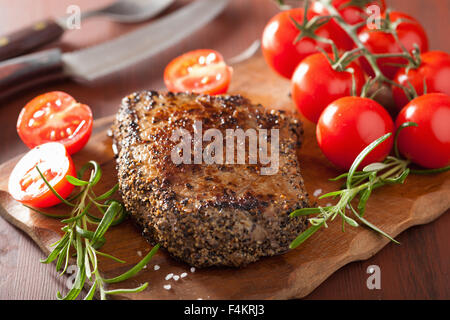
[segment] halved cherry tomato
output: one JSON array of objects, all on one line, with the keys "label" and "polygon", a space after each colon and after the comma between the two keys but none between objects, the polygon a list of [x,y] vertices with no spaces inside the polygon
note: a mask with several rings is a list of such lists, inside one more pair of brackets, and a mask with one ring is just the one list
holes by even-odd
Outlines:
[{"label": "halved cherry tomato", "polygon": [[[407,87],[411,84],[414,88],[419,96],[424,95],[424,85],[426,85],[427,93],[438,93],[438,92],[450,95],[450,54],[440,51],[432,51],[421,54],[421,65],[416,69],[411,69],[407,72],[406,68],[401,68],[393,80],[402,85]],[[402,89],[395,86],[393,86],[393,94],[397,108],[401,110],[409,101]]]},{"label": "halved cherry tomato", "polygon": [[174,92],[183,92],[187,91],[191,92],[214,95],[226,93],[230,84],[232,73],[232,68],[227,66],[221,54],[216,51],[208,49],[201,49],[186,53],[172,60],[167,66],[164,73],[164,81],[168,90]]},{"label": "halved cherry tomato", "polygon": [[407,158],[417,164],[426,168],[434,169],[444,167],[450,165],[450,96],[440,93],[431,93],[419,97],[413,100],[402,109],[396,120],[396,128],[406,122],[415,122],[419,126],[405,128],[400,132],[398,140],[398,147],[400,152]]},{"label": "halved cherry tomato", "polygon": [[[350,168],[356,157],[371,143],[382,136],[388,133],[393,133],[394,125],[390,116],[386,110],[376,102],[368,98],[354,97],[344,97],[333,102],[323,111],[318,122],[316,130],[316,135],[318,143],[322,151],[329,160],[336,166],[346,170]],[[393,145],[393,138],[390,137],[375,148],[362,162],[359,168],[361,169],[365,166],[374,162],[383,161],[390,152]]]},{"label": "halved cherry tomato", "polygon": [[9,178],[8,188],[11,195],[14,199],[22,203],[35,207],[41,208],[53,206],[61,202],[52,192],[41,177],[36,167],[37,166],[53,188],[64,198],[68,197],[75,187],[64,178],[68,175],[76,176],[75,168],[71,158],[63,144],[51,142],[36,147],[28,152],[16,165]]},{"label": "halved cherry tomato", "polygon": [[[409,15],[399,12],[393,12],[389,12],[391,21],[394,22],[400,19],[405,20],[398,25],[396,30],[401,43],[410,53],[414,48],[414,44],[417,44],[421,52],[428,52],[428,38],[424,29],[418,21]],[[402,48],[395,40],[394,36],[390,33],[385,32],[378,30],[371,30],[366,25],[358,34],[359,39],[370,52],[376,54],[395,54],[402,53]],[[407,59],[397,57],[379,58],[377,63],[382,73],[390,79],[393,79],[400,68],[398,65],[407,65]],[[361,64],[365,71],[373,78],[374,73],[366,58],[361,58]],[[386,17],[384,14],[382,18]]]},{"label": "halved cherry tomato", "polygon": [[[296,27],[292,19],[302,24],[304,17],[304,8],[296,8],[289,10],[283,11],[279,13],[270,20],[263,31],[262,40],[262,49],[265,60],[269,66],[283,77],[290,79],[297,66],[305,57],[318,52],[317,46],[327,51],[331,50],[330,45],[315,40],[307,37],[303,38],[300,41],[294,42],[301,32]],[[345,44],[346,35],[342,29],[336,29],[332,23],[327,23],[315,30],[316,35],[333,40],[338,48],[348,49],[348,45]],[[311,10],[309,10],[307,16],[309,20],[318,15]]]},{"label": "halved cherry tomato", "polygon": [[353,74],[349,71],[338,71],[333,69],[325,55],[321,53],[317,53],[309,56],[302,61],[298,66],[291,80],[291,87],[292,97],[300,113],[312,122],[317,123],[322,111],[332,102],[340,98],[352,95],[353,79],[355,80],[355,92],[359,95],[364,84],[365,80],[364,74],[360,66],[355,63],[351,63],[346,69],[353,69]]},{"label": "halved cherry tomato", "polygon": [[29,148],[33,148],[44,143],[51,142],[60,142],[65,146],[69,154],[73,154],[82,149],[89,139],[92,131],[93,121],[93,116],[90,108],[86,105],[76,102],[74,98],[66,93],[56,91],[44,94],[37,97],[30,101],[22,110],[19,116],[17,124],[17,130],[19,135],[22,140]]}]

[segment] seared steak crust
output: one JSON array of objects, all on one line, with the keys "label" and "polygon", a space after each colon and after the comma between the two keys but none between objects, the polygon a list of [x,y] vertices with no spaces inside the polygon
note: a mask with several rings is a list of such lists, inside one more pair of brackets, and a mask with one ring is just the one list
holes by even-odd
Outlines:
[{"label": "seared steak crust", "polygon": [[[301,145],[302,127],[300,122],[281,111],[267,110],[260,105],[253,105],[246,99],[240,96],[213,96],[179,93],[136,92],[123,99],[113,130],[117,159],[118,178],[121,192],[126,208],[143,231],[143,235],[153,243],[159,243],[174,256],[194,266],[243,266],[262,257],[286,252],[291,241],[305,229],[306,221],[304,217],[290,218],[289,213],[296,209],[308,206],[307,195],[305,191],[295,150]],[[247,152],[246,164],[174,164],[171,159],[171,151],[177,143],[170,140],[173,130],[183,128],[193,134],[193,126],[195,119],[203,122],[203,132],[210,128],[220,129],[225,139],[225,129],[232,129],[279,129],[279,171],[273,175],[260,175],[260,165],[249,165]]]}]

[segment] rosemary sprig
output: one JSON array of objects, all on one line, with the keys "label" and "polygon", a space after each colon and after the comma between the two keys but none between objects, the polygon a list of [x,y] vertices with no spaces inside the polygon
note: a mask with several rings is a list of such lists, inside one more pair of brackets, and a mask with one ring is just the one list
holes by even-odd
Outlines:
[{"label": "rosemary sprig", "polygon": [[[63,300],[73,300],[77,298],[88,281],[91,287],[84,300],[92,300],[98,290],[101,300],[112,294],[140,292],[147,287],[148,283],[132,289],[105,290],[105,284],[121,282],[137,274],[150,260],[159,249],[159,245],[154,246],[152,250],[136,265],[128,271],[112,279],[106,279],[101,276],[98,266],[98,255],[106,257],[120,263],[125,262],[104,252],[99,251],[106,241],[104,236],[109,227],[121,223],[128,215],[122,203],[110,198],[118,191],[118,184],[98,197],[92,189],[100,181],[102,174],[101,169],[98,163],[94,161],[90,161],[81,168],[76,177],[66,176],[68,182],[80,188],[79,192],[69,200],[63,199],[52,187],[40,170],[36,167],[41,177],[52,192],[66,204],[72,208],[70,215],[66,216],[60,221],[66,225],[62,229],[65,233],[56,243],[52,244],[53,250],[46,259],[40,261],[44,263],[50,263],[56,260],[56,270],[61,271],[60,275],[65,273],[69,264],[70,252],[74,251],[76,257],[77,271],[74,285],[64,297],[58,291],[57,298]],[[93,206],[102,214],[102,218],[98,218],[88,212]],[[89,169],[91,170],[89,180],[82,180],[84,173]],[[58,218],[63,216],[53,216],[27,206],[29,208],[47,216]],[[95,231],[88,230],[88,224],[97,225]]]},{"label": "rosemary sprig", "polygon": [[[394,137],[394,148],[396,157],[388,156],[384,162],[370,164],[361,171],[356,170],[369,153],[386,140],[393,135],[390,133],[386,134],[373,142],[362,151],[356,158],[348,172],[330,180],[334,181],[343,179],[347,179],[341,190],[332,192],[322,195],[319,199],[334,197],[340,198],[336,205],[326,207],[308,208],[304,208],[293,211],[290,215],[291,217],[306,216],[317,214],[315,217],[308,219],[311,225],[308,229],[299,235],[290,245],[291,249],[295,248],[304,242],[316,232],[323,227],[328,227],[327,222],[332,221],[339,215],[342,219],[342,230],[345,231],[345,225],[348,224],[353,227],[357,227],[362,224],[398,244],[398,242],[385,232],[368,221],[364,217],[367,202],[373,190],[388,184],[403,184],[408,175],[414,171],[407,167],[411,164],[411,161],[400,158],[397,146],[397,141],[399,133],[405,128],[418,125],[413,122],[407,122],[399,127]],[[436,170],[419,170],[421,174],[428,174],[450,170],[450,166]],[[352,203],[358,196],[359,200],[356,206]],[[348,216],[348,213],[353,215],[355,219]]]}]

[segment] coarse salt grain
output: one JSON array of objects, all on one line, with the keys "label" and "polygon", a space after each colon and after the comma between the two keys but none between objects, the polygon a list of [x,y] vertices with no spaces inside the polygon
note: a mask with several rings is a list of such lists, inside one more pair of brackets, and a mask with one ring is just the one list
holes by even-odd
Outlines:
[{"label": "coarse salt grain", "polygon": [[183,278],[187,276],[188,274],[185,272],[181,274],[180,277]]},{"label": "coarse salt grain", "polygon": [[142,252],[141,251],[137,251],[138,256],[142,257],[140,256],[142,256]]},{"label": "coarse salt grain", "polygon": [[168,274],[165,278],[165,280],[170,280],[174,275],[175,274],[172,273]]},{"label": "coarse salt grain", "polygon": [[318,196],[322,193],[322,189],[316,189],[313,194],[315,198],[316,197]]},{"label": "coarse salt grain", "polygon": [[170,290],[171,289],[171,285],[169,284],[170,285],[166,285],[162,286],[165,288],[163,289]]},{"label": "coarse salt grain", "polygon": [[194,268],[196,267],[191,267],[190,270],[191,273],[194,273],[196,269]]},{"label": "coarse salt grain", "polygon": [[160,269],[160,266],[159,265],[155,265],[154,268],[155,272],[156,271]]},{"label": "coarse salt grain", "polygon": [[175,281],[178,281],[180,277],[178,275],[174,275],[173,278]]}]

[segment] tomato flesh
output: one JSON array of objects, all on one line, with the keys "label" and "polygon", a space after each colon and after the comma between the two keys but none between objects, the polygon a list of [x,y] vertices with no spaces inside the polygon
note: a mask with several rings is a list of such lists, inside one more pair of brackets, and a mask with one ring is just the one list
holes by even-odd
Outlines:
[{"label": "tomato flesh", "polygon": [[400,132],[398,139],[398,147],[400,152],[407,158],[413,162],[423,167],[433,169],[444,167],[450,165],[450,96],[440,93],[431,93],[419,97],[413,100],[402,109],[396,120],[396,128],[406,122],[414,122],[418,124],[418,127],[407,127]]},{"label": "tomato flesh", "polygon": [[92,131],[93,121],[92,113],[89,107],[83,104],[77,103],[73,97],[63,92],[50,92],[39,96],[30,101],[22,110],[19,116],[17,124],[17,131],[23,142],[30,148],[49,142],[58,142],[63,143],[70,155],[82,149],[89,139]]},{"label": "tomato flesh", "polygon": [[[353,83],[353,77],[351,72],[334,70],[323,53],[318,53],[309,56],[302,61],[297,68],[292,78],[291,85],[292,98],[301,114],[309,120],[316,124],[323,110],[332,102],[342,97],[351,95]],[[364,73],[357,63],[351,63],[347,68],[352,68],[355,82],[355,88],[356,94],[360,94],[365,81]]]},{"label": "tomato flesh", "polygon": [[174,92],[190,92],[213,95],[226,93],[230,84],[232,73],[232,68],[226,65],[221,54],[216,51],[207,49],[202,49],[186,53],[176,58],[169,63],[164,72],[164,81],[168,90]]},{"label": "tomato flesh", "polygon": [[50,142],[36,147],[31,150],[17,163],[10,176],[8,184],[9,192],[14,199],[20,202],[34,207],[43,208],[53,206],[61,202],[52,192],[41,177],[36,167],[38,167],[51,186],[64,198],[68,197],[75,187],[64,178],[68,175],[77,176],[73,162],[64,145],[54,142]]},{"label": "tomato flesh", "polygon": [[[349,170],[356,157],[371,143],[382,136],[388,133],[393,133],[394,125],[390,116],[384,108],[376,102],[368,98],[354,97],[344,97],[333,102],[324,110],[319,119],[316,130],[316,135],[319,146],[326,157],[336,166],[345,170]],[[383,161],[390,152],[393,145],[393,139],[391,136],[374,149],[362,162],[359,168],[360,170],[370,163]]]}]

